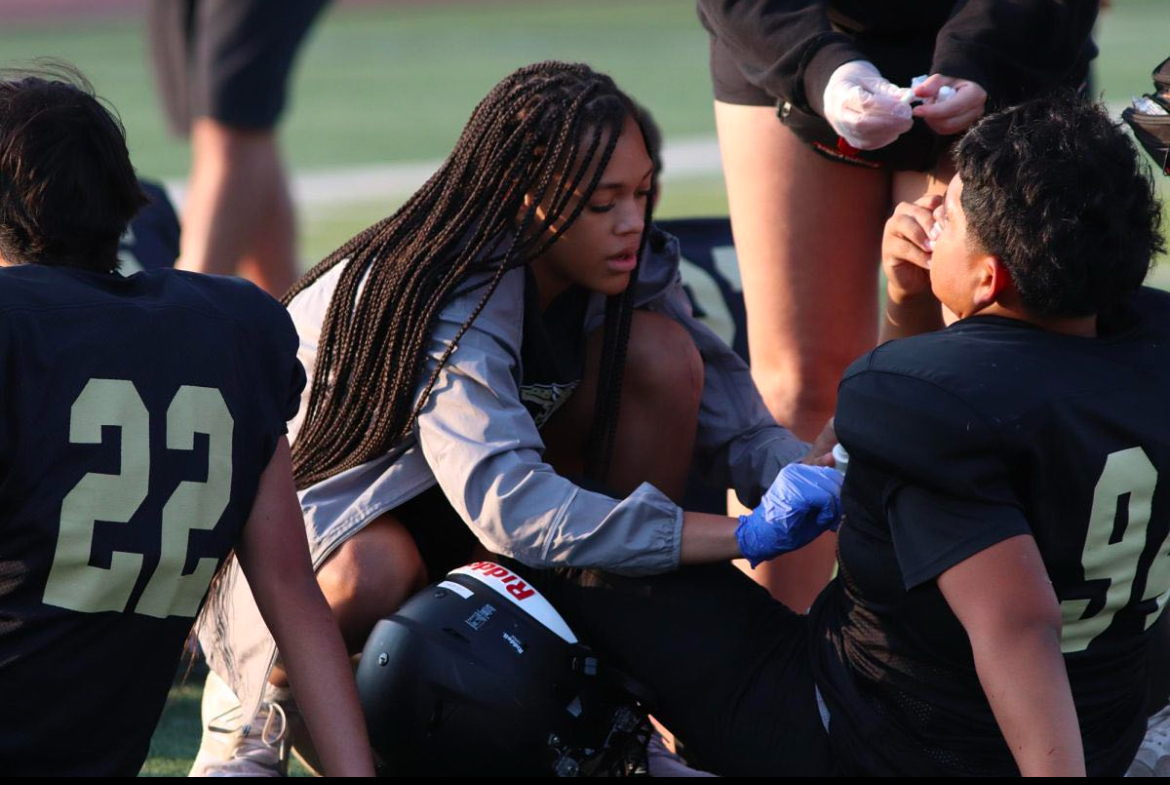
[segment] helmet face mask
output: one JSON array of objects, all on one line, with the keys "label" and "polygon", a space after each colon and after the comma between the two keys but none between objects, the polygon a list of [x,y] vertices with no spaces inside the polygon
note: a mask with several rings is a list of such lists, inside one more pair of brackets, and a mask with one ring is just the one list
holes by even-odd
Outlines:
[{"label": "helmet face mask", "polygon": [[603,669],[547,601],[520,577],[493,562],[478,562],[450,573],[446,579],[421,591],[392,616],[377,623],[367,642],[357,673],[358,690],[381,774],[533,776],[631,773],[641,763],[649,729],[645,713],[631,696],[605,678]]}]

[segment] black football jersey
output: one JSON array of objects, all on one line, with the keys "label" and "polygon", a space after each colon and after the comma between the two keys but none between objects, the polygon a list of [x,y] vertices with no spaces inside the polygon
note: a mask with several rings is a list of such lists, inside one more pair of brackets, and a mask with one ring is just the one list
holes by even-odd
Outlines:
[{"label": "black football jersey", "polygon": [[840,575],[813,608],[816,678],[832,715],[830,735],[844,769],[873,774],[952,775],[1008,775],[1018,773],[977,677],[968,637],[937,587],[937,576],[983,549],[1019,534],[1034,536],[1064,615],[1062,645],[1081,727],[1089,774],[1122,774],[1143,737],[1149,631],[1166,606],[1170,584],[1170,294],[1143,289],[1113,312],[1101,315],[1098,338],[1054,334],[1012,319],[975,316],[939,332],[884,344],[852,365],[841,382],[835,429],[851,457],[842,497],[845,515],[839,541]]},{"label": "black football jersey", "polygon": [[181,227],[175,210],[164,188],[160,183],[140,179],[139,184],[148,201],[131,222],[120,239],[118,252],[119,272],[126,277],[145,270],[172,267],[179,255]]},{"label": "black football jersey", "polygon": [[213,577],[234,544],[250,512],[261,475],[298,404],[305,375],[296,358],[297,336],[285,309],[254,286],[238,280],[157,269],[130,277],[32,265],[0,269],[0,771],[7,775],[135,774],[143,762],[189,631]]}]

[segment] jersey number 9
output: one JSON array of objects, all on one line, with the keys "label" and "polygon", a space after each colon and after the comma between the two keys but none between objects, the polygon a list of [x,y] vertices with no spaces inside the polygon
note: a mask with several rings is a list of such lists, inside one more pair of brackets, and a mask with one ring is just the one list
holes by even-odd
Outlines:
[{"label": "jersey number 9", "polygon": [[1138,577],[1139,563],[1147,547],[1147,536],[1158,473],[1141,446],[1110,453],[1094,492],[1090,520],[1082,560],[1085,582],[1106,581],[1104,603],[1083,599],[1068,599],[1061,603],[1063,620],[1062,651],[1068,653],[1086,650],[1095,638],[1106,631],[1119,611],[1139,601],[1147,615],[1145,628],[1149,629],[1158,618],[1170,594],[1170,550],[1165,539],[1160,541],[1145,578],[1143,597],[1134,597],[1134,585]]}]

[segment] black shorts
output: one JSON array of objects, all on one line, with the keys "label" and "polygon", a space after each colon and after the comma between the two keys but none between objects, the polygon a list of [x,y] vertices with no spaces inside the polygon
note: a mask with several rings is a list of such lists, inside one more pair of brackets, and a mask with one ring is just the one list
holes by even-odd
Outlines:
[{"label": "black shorts", "polygon": [[[710,69],[715,99],[720,102],[740,105],[776,107],[779,120],[801,140],[823,157],[836,162],[872,169],[883,169],[899,171],[930,171],[936,167],[940,157],[948,148],[954,138],[937,137],[921,119],[916,119],[912,128],[891,144],[878,150],[860,152],[841,145],[839,135],[824,118],[795,106],[781,97],[774,96],[750,82],[741,70],[734,54],[713,34],[710,38]],[[925,73],[929,66],[929,49],[924,63],[918,63],[918,47],[914,47],[910,57],[893,54],[881,58],[887,77],[901,84],[909,84],[910,76]]]},{"label": "black shorts", "polygon": [[159,90],[172,131],[186,135],[194,118],[209,117],[234,128],[264,130],[273,128],[284,106],[288,79],[295,54],[309,27],[329,0],[153,0],[148,18]]},{"label": "black shorts", "polygon": [[562,614],[574,632],[606,662],[630,675],[651,695],[651,712],[685,743],[689,761],[698,767],[724,775],[824,775],[832,772],[828,737],[818,711],[809,653],[810,635],[806,617],[791,612],[729,563],[687,568],[660,576],[629,578],[596,571],[570,570],[535,571],[509,561],[508,566],[526,576]]}]

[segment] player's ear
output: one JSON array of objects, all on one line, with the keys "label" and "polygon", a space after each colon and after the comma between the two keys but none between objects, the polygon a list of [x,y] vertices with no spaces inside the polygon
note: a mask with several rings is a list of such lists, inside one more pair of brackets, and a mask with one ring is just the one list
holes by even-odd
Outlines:
[{"label": "player's ear", "polygon": [[990,254],[983,254],[977,262],[978,276],[978,282],[973,297],[973,302],[978,311],[998,301],[1006,290],[1010,289],[1013,285],[1011,275],[1007,267],[998,256]]}]

